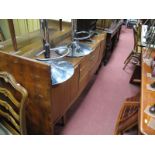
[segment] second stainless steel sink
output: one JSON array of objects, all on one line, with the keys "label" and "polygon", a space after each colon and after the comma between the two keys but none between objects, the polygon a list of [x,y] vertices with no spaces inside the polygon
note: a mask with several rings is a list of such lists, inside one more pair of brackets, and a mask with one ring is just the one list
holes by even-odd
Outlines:
[{"label": "second stainless steel sink", "polygon": [[[65,46],[69,49],[69,53],[66,55],[69,57],[80,57],[85,56],[91,53],[94,49],[89,45],[84,43],[80,43],[75,41],[76,42],[73,42]],[[66,52],[67,51],[61,50],[57,50],[56,53],[60,55],[64,55]]]}]

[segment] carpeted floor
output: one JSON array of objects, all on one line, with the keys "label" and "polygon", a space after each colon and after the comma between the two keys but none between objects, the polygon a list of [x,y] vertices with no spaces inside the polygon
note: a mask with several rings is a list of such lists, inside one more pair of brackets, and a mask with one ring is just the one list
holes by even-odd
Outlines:
[{"label": "carpeted floor", "polygon": [[125,72],[122,69],[124,64],[123,63],[125,59],[131,51],[133,47],[133,34],[132,29],[128,29],[124,27],[122,27],[120,38],[119,42],[114,50],[110,60],[107,65],[102,67],[100,71],[89,90],[85,94],[85,95],[79,102],[74,109],[65,126],[61,130],[59,134],[72,135],[109,135],[113,134],[116,120],[118,113],[120,109],[121,105],[125,99],[125,98],[133,96],[134,94],[138,92],[139,88],[128,83],[132,73],[131,68],[127,68]]}]

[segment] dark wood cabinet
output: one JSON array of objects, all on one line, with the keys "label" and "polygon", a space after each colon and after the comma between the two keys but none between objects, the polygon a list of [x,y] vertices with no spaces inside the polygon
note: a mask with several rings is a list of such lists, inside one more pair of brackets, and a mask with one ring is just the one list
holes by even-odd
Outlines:
[{"label": "dark wood cabinet", "polygon": [[119,40],[120,33],[122,24],[123,24],[123,20],[119,20],[114,24],[112,24],[112,26],[108,28],[98,28],[101,29],[105,32],[107,33],[106,46],[105,55],[103,61],[103,62],[105,66],[108,62],[112,54],[114,48],[117,44],[117,43]]}]

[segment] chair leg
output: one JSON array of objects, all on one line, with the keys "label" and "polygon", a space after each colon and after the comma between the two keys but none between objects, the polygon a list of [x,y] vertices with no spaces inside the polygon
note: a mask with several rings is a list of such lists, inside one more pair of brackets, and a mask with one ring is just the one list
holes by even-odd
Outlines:
[{"label": "chair leg", "polygon": [[126,62],[123,68],[124,71],[126,67],[130,61],[132,57],[132,55],[130,55],[130,56]]},{"label": "chair leg", "polygon": [[132,75],[130,79],[130,83],[133,84],[138,85],[139,86],[141,82],[141,67],[136,65],[136,66]]},{"label": "chair leg", "polygon": [[133,50],[129,55],[124,62],[124,64],[126,64],[126,60],[127,62],[128,60],[131,56],[133,54]]},{"label": "chair leg", "polygon": [[62,118],[62,124],[65,125],[67,121],[67,118],[65,113],[64,116]]}]

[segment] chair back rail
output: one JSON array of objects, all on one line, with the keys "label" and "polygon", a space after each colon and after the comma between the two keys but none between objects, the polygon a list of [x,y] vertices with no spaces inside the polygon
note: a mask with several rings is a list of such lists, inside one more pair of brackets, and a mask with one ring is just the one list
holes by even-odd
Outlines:
[{"label": "chair back rail", "polygon": [[[10,132],[14,134],[26,134],[25,121],[25,111],[24,113],[25,108],[25,104],[28,94],[25,88],[23,87],[18,83],[16,81],[12,75],[6,72],[0,72],[0,114],[2,122],[9,130],[11,130]],[[21,95],[20,100],[19,100],[15,97],[16,95],[12,93],[12,92],[13,88],[15,93],[16,91]],[[11,129],[13,128],[14,130]]]}]

